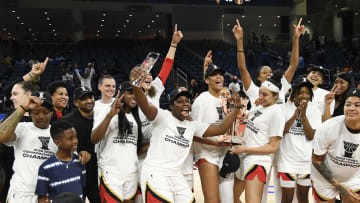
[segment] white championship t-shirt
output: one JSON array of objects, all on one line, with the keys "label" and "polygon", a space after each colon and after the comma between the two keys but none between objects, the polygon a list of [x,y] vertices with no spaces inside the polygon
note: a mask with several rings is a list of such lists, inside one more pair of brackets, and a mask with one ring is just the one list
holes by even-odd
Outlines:
[{"label": "white championship t-shirt", "polygon": [[[360,141],[360,133],[355,134],[350,132],[347,128],[345,124],[345,116],[341,115],[330,119],[323,123],[323,124],[320,128],[316,130],[315,136],[313,144],[313,153],[317,155],[325,155],[324,163],[328,167],[332,174],[337,180],[341,182],[346,181],[356,175],[357,177],[360,173],[360,151],[359,147]],[[314,174],[318,176],[322,176],[312,164],[312,175]]]},{"label": "white championship t-shirt", "polygon": [[[301,118],[298,117],[289,129],[288,133],[284,136],[281,142],[279,152],[279,156],[278,171],[280,172],[300,174],[310,174],[311,170],[312,154],[312,140],[306,139],[304,130]],[[315,130],[320,127],[322,123],[320,110],[316,107],[310,102],[307,104],[306,115],[307,119],[312,128]],[[293,102],[280,105],[285,117],[285,124],[293,116],[297,108]]]},{"label": "white championship t-shirt", "polygon": [[17,125],[15,130],[16,140],[11,142],[6,143],[7,146],[13,146],[14,148],[15,160],[13,165],[13,169],[14,173],[10,181],[10,188],[17,192],[19,192],[35,194],[35,190],[37,182],[38,170],[41,164],[45,161],[57,151],[57,147],[51,138],[50,133],[50,126],[46,129],[42,129],[38,128],[31,122],[22,122]]},{"label": "white championship t-shirt", "polygon": [[[250,112],[246,127],[244,133],[244,146],[248,147],[255,148],[267,145],[270,141],[270,137],[282,137],[285,124],[284,114],[283,116],[280,106],[276,104],[268,107],[259,106]],[[270,167],[272,163],[272,154],[262,155],[248,154],[243,161],[253,164],[264,165],[262,166]]]},{"label": "white championship t-shirt", "polygon": [[[195,101],[192,106],[191,116],[193,120],[205,123],[211,124],[220,125],[225,117],[221,98],[217,98],[212,95],[207,91],[200,94]],[[197,159],[202,158],[203,155],[218,155],[222,154],[223,150],[221,147],[203,144],[194,141],[194,152]],[[216,136],[214,137],[209,137],[208,139],[216,140]]]},{"label": "white championship t-shirt", "polygon": [[[138,158],[137,157],[137,150],[138,128],[135,119],[131,113],[124,114],[130,123],[131,128],[124,137],[118,134],[119,130],[118,121],[118,115],[115,115],[111,120],[107,130],[104,137],[98,144],[98,167],[109,172],[119,178],[125,178],[131,175],[136,175]],[[97,118],[94,122],[93,130],[99,126],[103,119],[99,120]]]},{"label": "white championship t-shirt", "polygon": [[[245,87],[243,87],[244,91],[249,98],[251,104],[251,108],[254,109],[256,107],[255,102],[256,100],[259,96],[259,89],[260,89],[252,80],[250,86],[247,91],[246,89],[245,91]],[[279,93],[279,98],[278,96],[277,104],[281,104],[285,103],[285,97],[288,91],[291,87],[291,86],[284,76],[282,76],[281,81],[282,88],[281,89]]]},{"label": "white championship t-shirt", "polygon": [[188,157],[189,152],[194,136],[202,137],[209,126],[209,124],[193,121],[189,121],[187,120],[181,121],[174,117],[170,111],[164,110],[159,108],[156,117],[153,122],[153,135],[150,141],[150,146],[147,155],[143,164],[143,169],[164,176],[177,176],[182,174],[182,167],[186,158]]},{"label": "white championship t-shirt", "polygon": [[[323,116],[325,109],[325,96],[330,92],[326,90],[318,87],[316,90],[313,90],[313,96],[312,103],[317,106],[320,110]],[[330,105],[330,113],[333,114],[335,105],[335,99]]]}]

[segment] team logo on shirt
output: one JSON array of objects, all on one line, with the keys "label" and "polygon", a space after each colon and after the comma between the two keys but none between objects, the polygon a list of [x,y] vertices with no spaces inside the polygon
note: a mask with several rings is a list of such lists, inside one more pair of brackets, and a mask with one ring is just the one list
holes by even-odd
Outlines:
[{"label": "team logo on shirt", "polygon": [[302,126],[302,121],[300,117],[297,117],[296,122],[296,127],[301,128]]},{"label": "team logo on shirt", "polygon": [[258,111],[256,111],[253,116],[250,120],[253,121],[258,117],[263,114],[262,112]]},{"label": "team logo on shirt", "polygon": [[49,145],[50,137],[38,137],[38,138],[40,141],[42,145],[41,149],[45,150],[49,150],[48,145]]},{"label": "team logo on shirt", "polygon": [[220,120],[220,121],[224,119],[224,113],[223,115],[224,110],[223,112],[223,107],[216,107],[218,114],[219,115],[218,120]]},{"label": "team logo on shirt", "polygon": [[181,127],[177,127],[177,130],[181,138],[182,136],[183,138],[184,131],[185,133],[186,128]]},{"label": "team logo on shirt", "polygon": [[349,142],[343,141],[344,145],[345,152],[344,157],[351,158],[352,158],[353,152],[356,151],[357,147],[358,149],[359,144],[354,144]]}]

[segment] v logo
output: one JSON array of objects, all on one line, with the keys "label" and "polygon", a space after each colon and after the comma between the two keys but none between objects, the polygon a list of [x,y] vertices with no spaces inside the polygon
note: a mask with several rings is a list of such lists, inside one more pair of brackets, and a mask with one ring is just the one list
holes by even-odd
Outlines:
[{"label": "v logo", "polygon": [[186,130],[186,128],[181,127],[177,127],[178,132],[181,137],[183,137],[183,135]]}]

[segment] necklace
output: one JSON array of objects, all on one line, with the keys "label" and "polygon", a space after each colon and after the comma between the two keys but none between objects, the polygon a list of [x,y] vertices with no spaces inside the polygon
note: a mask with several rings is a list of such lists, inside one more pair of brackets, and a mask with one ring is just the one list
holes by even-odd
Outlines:
[{"label": "necklace", "polygon": [[73,155],[71,152],[71,160],[67,162],[65,161],[60,160],[56,155],[55,153],[55,155],[56,159],[60,162],[65,165],[68,170],[69,165],[72,163],[73,159]]}]

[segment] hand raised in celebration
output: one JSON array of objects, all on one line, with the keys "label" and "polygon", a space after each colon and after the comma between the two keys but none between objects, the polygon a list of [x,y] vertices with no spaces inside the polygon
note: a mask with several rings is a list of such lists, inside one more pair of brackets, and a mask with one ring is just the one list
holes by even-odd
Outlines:
[{"label": "hand raised in celebration", "polygon": [[182,32],[177,30],[177,24],[175,24],[175,27],[174,32],[172,37],[172,41],[171,44],[176,46],[181,40],[183,37],[183,36]]},{"label": "hand raised in celebration", "polygon": [[242,104],[246,103],[245,102],[245,99],[240,97],[237,93],[233,87],[232,90],[232,94],[233,92],[231,99],[233,102],[235,106],[235,109],[239,109],[240,110],[242,106]]},{"label": "hand raised in celebration", "polygon": [[108,114],[112,117],[116,115],[120,112],[123,107],[123,105],[124,105],[122,101],[124,97],[124,94],[120,96],[120,90],[118,90],[118,92],[113,103],[112,104],[110,111]]},{"label": "hand raised in celebration", "polygon": [[297,25],[294,24],[293,26],[294,28],[294,35],[296,38],[300,38],[301,35],[304,31],[304,25],[301,25],[302,19],[301,17]]},{"label": "hand raised in celebration", "polygon": [[147,75],[147,69],[143,66],[138,66],[134,68],[133,68],[130,73],[130,76],[129,77],[132,84],[133,84],[133,82],[139,79],[140,79],[140,87],[141,85],[145,80]]},{"label": "hand raised in celebration", "polygon": [[208,50],[208,51],[204,59],[204,66],[208,66],[209,64],[213,63],[212,58],[212,50]]},{"label": "hand raised in celebration", "polygon": [[243,28],[241,27],[238,19],[236,19],[236,23],[237,23],[234,27],[232,31],[236,40],[239,41],[239,40],[243,40]]},{"label": "hand raised in celebration", "polygon": [[329,105],[334,101],[335,97],[335,93],[337,89],[337,85],[335,84],[327,95],[325,95],[325,104]]},{"label": "hand raised in celebration", "polygon": [[42,101],[39,97],[33,96],[29,96],[23,104],[22,107],[23,107],[25,111],[29,111],[34,109],[41,105],[42,105],[43,101],[43,99]]},{"label": "hand raised in celebration", "polygon": [[303,100],[301,101],[300,102],[300,103],[297,109],[299,115],[303,117],[306,116],[306,110],[308,102],[309,101]]},{"label": "hand raised in celebration", "polygon": [[40,76],[45,70],[46,66],[48,62],[48,57],[46,57],[45,61],[40,63],[33,64],[32,68],[31,73],[33,76]]}]

